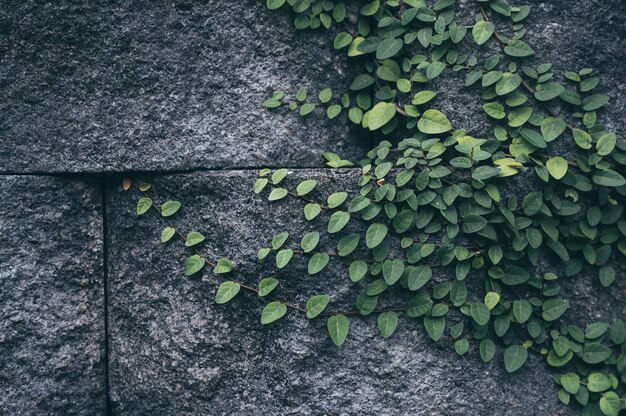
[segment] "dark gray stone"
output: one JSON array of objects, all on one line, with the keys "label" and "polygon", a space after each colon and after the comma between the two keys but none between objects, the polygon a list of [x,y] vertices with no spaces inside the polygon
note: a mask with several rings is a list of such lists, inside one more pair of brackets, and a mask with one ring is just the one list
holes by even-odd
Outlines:
[{"label": "dark gray stone", "polygon": [[103,267],[103,243],[101,194],[93,183],[70,179],[28,176],[0,176],[0,232],[2,239],[0,246],[0,392],[0,415],[60,415],[77,414],[86,415],[103,414],[105,406],[104,276]]},{"label": "dark gray stone", "polygon": [[[153,171],[270,166],[322,167],[321,151],[330,150],[356,160],[370,144],[365,134],[344,121],[328,121],[321,112],[304,119],[285,111],[266,112],[260,105],[275,88],[293,92],[301,85],[316,91],[327,85],[342,93],[354,75],[346,66],[346,56],[332,50],[333,31],[296,32],[289,12],[267,10],[263,1],[219,2],[213,0],[165,2],[47,2],[10,0],[0,6],[0,172],[81,171]],[[536,63],[552,62],[559,77],[563,70],[588,66],[598,70],[602,77],[602,89],[613,98],[607,116],[600,119],[619,132],[624,131],[626,88],[622,66],[626,53],[620,42],[626,19],[626,8],[621,0],[534,1],[526,37],[537,52]],[[447,73],[434,84],[439,94],[436,106],[447,113],[456,128],[465,128],[474,135],[491,135],[487,118],[480,110],[480,91],[462,88],[463,73]],[[472,0],[459,0],[459,22],[473,25],[476,8]],[[468,34],[466,47],[476,51]],[[491,45],[478,49],[483,53],[497,46]]]},{"label": "dark gray stone", "polygon": [[[111,244],[109,274],[110,391],[114,414],[372,414],[519,415],[576,414],[575,410],[561,405],[556,398],[557,388],[542,360],[532,355],[529,366],[512,376],[503,371],[500,351],[497,362],[482,364],[474,344],[467,356],[458,357],[449,343],[432,343],[419,322],[401,316],[399,330],[387,342],[379,336],[374,316],[352,319],[349,338],[343,348],[335,348],[327,334],[324,320],[309,321],[292,311],[280,322],[264,327],[258,322],[263,304],[255,295],[242,292],[230,305],[216,306],[213,295],[220,281],[204,270],[202,277],[186,278],[183,273],[186,257],[193,254],[178,241],[162,245],[158,239],[165,224],[154,212],[138,219],[133,212],[137,194],[124,193],[113,183],[108,194],[109,240]],[[277,277],[281,283],[275,296],[303,305],[312,294],[332,293],[329,311],[351,310],[360,286],[349,282],[346,263],[336,260],[319,275],[307,276],[305,259],[297,257],[289,267],[277,272],[271,259],[261,263],[256,260],[257,249],[268,245],[272,235],[285,229],[291,233],[289,245],[297,248],[304,232],[326,227],[324,220],[309,225],[301,216],[302,201],[289,200],[271,204],[250,190],[256,178],[253,171],[232,171],[169,176],[154,179],[160,202],[169,197],[183,202],[183,208],[174,221],[183,231],[200,230],[208,239],[200,248],[212,260],[225,255],[238,265],[237,278],[253,286],[263,277]],[[354,189],[357,170],[296,170],[287,180],[291,188],[304,178],[312,177],[320,180],[320,193],[311,197],[318,200],[339,189]],[[582,323],[595,320],[598,314],[607,319],[624,314],[624,282],[613,288],[613,305],[604,305],[591,316],[582,316]],[[576,308],[587,313],[594,292],[574,285],[569,291]],[[380,307],[397,305],[406,295],[399,292],[381,301]],[[334,240],[322,239],[326,249],[333,249]],[[446,274],[437,274],[437,279],[450,279]]]}]

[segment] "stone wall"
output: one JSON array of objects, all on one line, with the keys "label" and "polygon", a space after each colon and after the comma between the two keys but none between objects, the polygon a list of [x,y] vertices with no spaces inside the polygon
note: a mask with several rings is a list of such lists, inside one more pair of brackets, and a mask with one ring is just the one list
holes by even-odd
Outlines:
[{"label": "stone wall", "polygon": [[[314,176],[328,190],[354,183],[355,171],[326,169],[319,154],[326,149],[358,161],[374,140],[346,122],[328,121],[322,113],[303,119],[290,113],[265,111],[260,104],[275,88],[292,91],[299,87],[344,89],[352,76],[341,53],[333,51],[326,32],[296,32],[287,11],[270,12],[261,0],[89,1],[6,0],[0,3],[0,361],[0,414],[106,414],[110,415],[183,414],[364,414],[527,415],[577,414],[575,409],[560,405],[549,372],[538,358],[512,377],[498,363],[482,364],[473,353],[459,358],[448,345],[431,343],[419,326],[402,319],[397,333],[387,342],[378,335],[374,317],[353,320],[349,339],[341,349],[333,346],[321,321],[306,321],[290,315],[273,326],[259,325],[261,302],[245,295],[224,307],[213,302],[217,281],[211,274],[190,279],[182,274],[187,251],[179,245],[158,243],[162,224],[156,216],[135,217],[135,196],[121,191],[121,177],[141,178],[155,184],[161,198],[176,198],[185,204],[177,220],[185,230],[198,229],[208,237],[202,248],[213,259],[224,256],[234,259],[251,284],[271,271],[256,261],[256,252],[276,231],[287,230],[299,235],[306,231],[297,200],[273,205],[251,192],[256,169],[267,166],[293,167],[288,181]],[[602,120],[620,136],[625,132],[626,84],[623,68],[626,51],[621,45],[626,19],[626,7],[622,0],[532,0],[533,11],[528,23],[528,39],[537,52],[536,62],[552,62],[556,72],[589,66],[600,71],[603,92],[611,96],[611,105]],[[320,277],[307,276],[300,261],[279,273],[281,295],[304,304],[306,296],[333,287],[332,309],[350,308],[356,289],[347,284],[345,265],[339,264]],[[626,316],[626,284],[621,274],[616,285],[598,297],[594,283],[586,280],[567,289],[574,305],[570,315],[580,323]],[[461,88],[458,75],[451,74],[437,81],[439,105],[455,124],[477,135],[486,133],[487,117],[469,108],[481,103],[477,91]],[[472,1],[458,0],[461,16],[471,25],[474,11]]]}]

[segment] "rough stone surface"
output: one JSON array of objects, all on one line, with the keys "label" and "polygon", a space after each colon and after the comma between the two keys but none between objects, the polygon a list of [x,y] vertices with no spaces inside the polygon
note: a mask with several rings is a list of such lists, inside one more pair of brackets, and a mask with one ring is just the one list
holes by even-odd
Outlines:
[{"label": "rough stone surface", "polygon": [[[297,32],[287,11],[269,12],[262,1],[218,2],[214,0],[159,2],[43,2],[31,1],[4,1],[0,6],[0,172],[84,171],[153,171],[213,168],[254,167],[265,165],[300,167],[321,166],[320,151],[331,150],[356,160],[370,144],[356,128],[350,128],[346,122],[327,121],[322,113],[303,120],[291,113],[266,111],[259,105],[275,88],[293,92],[301,85],[314,90],[327,86],[342,92],[355,74],[348,71],[345,56],[332,50],[333,32]],[[565,69],[596,68],[602,76],[602,90],[613,98],[605,122],[618,131],[624,131],[626,84],[621,66],[626,54],[620,43],[626,17],[626,8],[621,0],[533,1],[527,38],[537,52],[536,63],[552,62],[558,77]],[[480,99],[477,90],[461,88],[463,75],[449,73],[434,83],[439,94],[437,106],[448,114],[456,127],[462,127],[477,135],[489,134],[487,116],[480,112]],[[459,0],[459,22],[472,25],[476,11],[473,0]],[[471,48],[470,35],[465,44]]]},{"label": "rough stone surface", "polygon": [[0,233],[2,240],[0,247],[0,392],[0,415],[22,415],[103,414],[105,405],[105,369],[103,244],[101,195],[92,183],[71,179],[25,176],[1,176],[0,181]]},{"label": "rough stone surface", "polygon": [[[530,365],[513,376],[506,374],[500,361],[484,365],[477,356],[476,346],[463,359],[457,356],[450,344],[430,342],[420,324],[403,316],[397,331],[388,342],[379,336],[374,317],[352,319],[349,339],[342,348],[336,348],[328,338],[323,320],[309,321],[293,312],[275,325],[264,327],[258,322],[263,304],[255,295],[242,292],[230,305],[216,305],[213,298],[219,280],[204,270],[202,278],[186,278],[183,273],[185,259],[191,253],[178,241],[163,245],[158,240],[164,224],[154,212],[138,219],[133,212],[137,196],[122,192],[111,183],[108,202],[110,254],[109,279],[110,389],[115,414],[346,414],[544,415],[577,414],[557,401],[555,385],[542,361],[533,355]],[[255,179],[253,171],[235,171],[166,176],[154,180],[161,201],[171,197],[183,201],[183,208],[174,221],[183,231],[200,230],[208,239],[200,248],[212,261],[223,255],[238,262],[237,278],[254,286],[263,277],[274,276],[282,282],[275,296],[304,305],[308,296],[319,293],[333,293],[329,311],[354,310],[353,302],[360,289],[347,278],[347,263],[335,260],[319,275],[307,276],[305,259],[297,256],[287,268],[277,272],[272,260],[256,262],[256,250],[269,244],[272,234],[286,230],[292,233],[288,245],[297,247],[304,232],[326,227],[322,220],[315,228],[301,217],[302,201],[289,200],[271,204],[249,191]],[[305,177],[320,179],[318,199],[354,183],[357,171],[306,171],[295,171],[288,180],[291,188]],[[602,305],[585,285],[569,289],[586,322],[598,317],[585,315],[592,301]],[[600,306],[598,314],[606,318],[624,315],[625,297],[616,293],[613,306]],[[399,292],[378,306],[390,306],[398,302]],[[624,294],[623,282],[613,290]],[[333,244],[323,239],[326,249],[334,249]],[[435,278],[448,280],[449,276],[441,274]]]}]

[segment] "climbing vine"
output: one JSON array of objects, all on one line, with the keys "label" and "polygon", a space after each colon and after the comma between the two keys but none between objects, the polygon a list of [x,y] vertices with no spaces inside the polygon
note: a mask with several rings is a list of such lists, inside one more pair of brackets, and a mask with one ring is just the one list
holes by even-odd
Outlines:
[{"label": "climbing vine", "polygon": [[[267,109],[291,109],[304,117],[315,111],[324,111],[329,119],[345,116],[378,139],[378,143],[358,165],[358,179],[353,188],[326,196],[315,178],[291,184],[288,169],[261,170],[253,191],[274,203],[291,198],[301,202],[304,220],[320,226],[318,230],[296,237],[280,231],[258,253],[259,261],[272,261],[279,270],[287,266],[295,255],[308,257],[308,274],[320,274],[333,262],[344,266],[351,284],[361,287],[355,311],[327,312],[333,293],[313,293],[304,306],[273,297],[280,281],[270,276],[251,286],[233,278],[237,268],[227,259],[209,260],[197,248],[205,238],[199,231],[183,232],[170,221],[181,205],[177,201],[155,202],[149,185],[124,181],[125,190],[133,186],[141,194],[136,211],[140,216],[153,208],[168,222],[160,241],[178,238],[195,252],[187,261],[184,272],[191,276],[207,266],[224,279],[215,296],[218,304],[227,303],[243,290],[269,300],[260,315],[262,325],[277,321],[291,309],[309,319],[325,318],[331,340],[340,347],[348,337],[351,316],[376,314],[381,336],[391,338],[402,316],[420,322],[432,341],[449,340],[459,356],[474,350],[485,363],[493,359],[501,347],[505,370],[514,373],[526,363],[529,353],[538,354],[553,370],[562,403],[579,403],[583,415],[617,416],[626,406],[626,328],[623,320],[592,323],[583,328],[567,320],[568,300],[561,294],[561,282],[575,278],[593,280],[606,290],[613,290],[616,279],[623,279],[626,262],[625,178],[626,144],[600,123],[599,114],[610,98],[594,91],[600,79],[589,67],[556,75],[549,64],[530,65],[534,50],[524,39],[530,6],[513,7],[505,0],[476,0],[475,22],[455,22],[455,0],[439,0],[430,6],[425,0],[343,2],[324,0],[266,0],[270,9],[291,8],[297,29],[324,28],[335,34],[331,46],[344,52],[356,75],[344,93],[325,88],[313,95],[301,88],[292,96],[278,90],[263,103]],[[445,71],[465,72],[464,86],[477,91],[484,102],[481,109],[494,124],[488,138],[478,138],[455,126],[437,106],[437,92],[428,88]],[[396,307],[377,308],[379,298],[389,295],[392,285],[410,293],[410,300]],[[355,166],[332,152],[323,154],[329,166],[336,168]],[[323,233],[336,238],[336,251],[319,250],[319,242]],[[510,179],[523,176],[524,190]]]}]

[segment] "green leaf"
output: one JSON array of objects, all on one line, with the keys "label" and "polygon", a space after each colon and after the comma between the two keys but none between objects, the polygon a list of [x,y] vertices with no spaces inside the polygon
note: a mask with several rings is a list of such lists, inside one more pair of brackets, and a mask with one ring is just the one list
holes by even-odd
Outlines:
[{"label": "green leaf", "polygon": [[368,270],[368,266],[366,262],[362,260],[354,260],[351,264],[349,268],[349,276],[352,282],[356,282],[360,281],[364,277]]},{"label": "green leaf", "polygon": [[500,300],[500,295],[496,292],[489,292],[485,295],[484,304],[486,305],[489,310],[493,310],[498,304]]},{"label": "green leaf", "polygon": [[619,416],[620,411],[622,408],[622,401],[618,395],[615,392],[611,391],[606,393],[600,398],[599,405],[602,412],[605,416]]},{"label": "green leaf", "polygon": [[534,54],[534,50],[525,42],[521,40],[516,39],[512,39],[504,49],[505,53],[510,56],[515,57],[526,57]]},{"label": "green leaf", "polygon": [[234,267],[227,258],[220,258],[217,263],[214,269],[213,268],[213,273],[218,274],[224,274],[229,272],[233,270],[235,268]]},{"label": "green leaf", "polygon": [[288,170],[284,168],[283,169],[279,169],[275,171],[272,175],[271,179],[273,184],[276,185],[280,183],[288,174]]},{"label": "green leaf", "polygon": [[445,328],[445,318],[441,317],[435,317],[435,318],[428,316],[424,316],[424,325],[427,332],[430,338],[434,341],[440,340],[444,332]]},{"label": "green leaf", "polygon": [[561,384],[566,391],[571,394],[576,394],[580,388],[580,380],[578,375],[572,372],[565,374],[561,375],[560,380]]},{"label": "green leaf", "polygon": [[399,259],[386,259],[383,264],[383,276],[385,281],[388,285],[392,285],[399,280],[402,275],[404,271],[404,263]]},{"label": "green leaf", "polygon": [[279,200],[287,196],[288,195],[288,191],[286,189],[282,188],[276,188],[271,191],[271,192],[268,198],[269,201],[274,201]]},{"label": "green leaf", "polygon": [[437,110],[431,109],[426,110],[418,122],[418,128],[422,133],[429,134],[437,134],[444,133],[452,129],[452,125],[448,119],[444,114]]},{"label": "green leaf", "polygon": [[542,316],[544,320],[550,322],[555,320],[561,317],[568,307],[568,301],[563,299],[549,299],[543,303],[542,308]]},{"label": "green leaf", "polygon": [[274,289],[278,286],[279,282],[277,279],[273,278],[263,278],[259,283],[258,297],[264,297],[271,293]]},{"label": "green leaf", "polygon": [[384,239],[388,233],[388,229],[386,225],[378,223],[374,223],[369,226],[366,235],[366,246],[371,249],[377,247]]},{"label": "green leaf", "polygon": [[482,45],[491,37],[494,32],[495,28],[494,24],[490,22],[482,20],[478,22],[473,26],[472,30],[472,34],[475,41],[478,45]]},{"label": "green leaf", "polygon": [[359,234],[353,233],[355,234],[350,234],[343,237],[338,241],[337,246],[337,253],[339,256],[344,257],[350,254],[357,248],[360,238]]},{"label": "green leaf", "polygon": [[495,119],[502,119],[506,117],[506,114],[504,110],[504,106],[502,104],[495,102],[491,102],[483,105],[483,110],[491,117]]},{"label": "green leaf", "polygon": [[368,87],[374,83],[375,82],[375,78],[368,74],[362,74],[358,76],[354,79],[354,80],[350,86],[350,90],[356,91],[364,89]]},{"label": "green leaf", "polygon": [[546,161],[546,167],[551,176],[556,179],[559,180],[563,178],[567,172],[568,168],[568,163],[563,157],[557,156],[558,157],[553,157]]},{"label": "green leaf", "polygon": [[267,7],[271,10],[274,10],[279,8],[287,1],[285,0],[267,0],[266,3]]},{"label": "green leaf", "polygon": [[496,84],[495,88],[497,95],[505,95],[511,93],[521,85],[522,79],[520,75],[516,74],[508,73],[504,73],[502,77]]},{"label": "green leaf", "polygon": [[616,145],[616,135],[613,133],[607,133],[600,137],[596,145],[596,150],[599,155],[604,156],[609,155],[614,149]]},{"label": "green leaf", "polygon": [[467,339],[462,339],[455,341],[454,346],[454,347],[457,354],[462,356],[463,355],[468,351],[469,347],[469,343]]},{"label": "green leaf", "polygon": [[397,38],[389,38],[391,39],[386,39],[380,42],[376,50],[376,59],[381,60],[393,57],[395,55],[401,50],[404,44],[402,40]]},{"label": "green leaf", "polygon": [[276,258],[276,264],[279,269],[284,268],[289,262],[293,256],[293,251],[290,249],[282,249],[277,253]]},{"label": "green leaf", "polygon": [[545,140],[541,134],[534,129],[526,128],[522,128],[520,131],[521,136],[532,145],[539,148],[546,148],[547,144]]},{"label": "green leaf", "polygon": [[609,97],[605,95],[601,94],[595,94],[588,97],[583,100],[583,110],[587,112],[593,111],[598,109],[605,105],[609,101]]},{"label": "green leaf", "polygon": [[164,203],[161,207],[161,213],[163,217],[169,217],[173,215],[180,209],[181,205],[181,203],[177,201],[169,200]]},{"label": "green leaf", "polygon": [[328,208],[332,209],[337,207],[341,205],[346,200],[348,196],[348,192],[337,192],[332,194],[328,197],[327,202]]},{"label": "green leaf", "polygon": [[471,315],[475,322],[479,325],[485,325],[489,322],[490,316],[490,311],[488,307],[484,303],[480,302],[477,302],[472,304],[470,309]]},{"label": "green leaf", "polygon": [[482,360],[486,363],[492,360],[495,355],[496,351],[496,347],[494,342],[491,339],[487,338],[481,341],[479,347],[480,355]]},{"label": "green leaf", "polygon": [[377,321],[378,327],[383,338],[388,338],[392,335],[396,328],[398,323],[398,314],[392,311],[387,311],[389,312],[384,312],[379,314]]},{"label": "green leaf", "polygon": [[512,311],[514,317],[518,323],[523,323],[527,321],[530,317],[532,313],[532,305],[526,300],[517,300],[513,302],[513,307]]},{"label": "green leaf", "polygon": [[347,337],[349,330],[349,319],[345,315],[339,314],[329,317],[327,324],[327,328],[331,338],[334,344],[339,347],[344,343]]},{"label": "green leaf", "polygon": [[341,106],[337,104],[333,104],[327,108],[327,117],[330,119],[332,119],[336,117],[341,113],[342,109],[342,107]]},{"label": "green leaf", "polygon": [[306,220],[310,221],[314,219],[319,215],[321,211],[321,207],[319,204],[313,203],[308,203],[304,208],[304,215],[306,219]]},{"label": "green leaf", "polygon": [[557,83],[553,82],[547,82],[540,85],[537,89],[534,96],[539,101],[545,102],[556,98],[560,95],[565,91],[565,87]]},{"label": "green leaf", "polygon": [[205,240],[205,238],[201,233],[194,231],[190,233],[189,233],[186,239],[185,244],[186,247],[191,247],[196,245],[200,243]]},{"label": "green leaf", "polygon": [[313,251],[318,244],[320,239],[320,235],[319,232],[311,232],[304,235],[301,242],[301,247],[305,253],[309,253],[309,252]]},{"label": "green leaf", "polygon": [[280,248],[287,240],[289,236],[289,232],[283,232],[278,234],[273,237],[271,243],[272,249],[276,250]]},{"label": "green leaf", "polygon": [[414,105],[421,105],[426,103],[436,97],[436,92],[425,90],[424,91],[420,91],[415,94],[413,98],[412,103]]},{"label": "green leaf", "polygon": [[463,217],[462,229],[464,233],[475,233],[482,230],[487,224],[487,220],[480,216],[475,214],[470,214]]},{"label": "green leaf", "polygon": [[589,391],[594,393],[606,391],[610,388],[612,384],[610,378],[604,374],[597,372],[595,372],[588,375],[587,387]]},{"label": "green leaf", "polygon": [[167,227],[162,231],[161,238],[161,242],[164,243],[165,243],[171,239],[175,234],[176,230],[172,227]]},{"label": "green leaf", "polygon": [[550,142],[554,140],[560,136],[564,132],[566,128],[566,123],[562,119],[558,118],[550,117],[546,117],[541,123],[541,133],[545,140],[545,141]]},{"label": "green leaf", "polygon": [[153,203],[151,199],[146,197],[141,197],[138,201],[136,209],[136,214],[138,215],[142,215],[146,213],[152,206],[152,202]]},{"label": "green leaf", "polygon": [[396,112],[396,106],[394,103],[378,102],[368,113],[368,127],[370,131],[376,130],[382,127],[388,123],[395,116]]},{"label": "green leaf", "polygon": [[262,312],[261,319],[261,323],[265,325],[276,321],[281,318],[285,315],[287,311],[287,307],[283,304],[277,301],[273,301],[266,305]]},{"label": "green leaf", "polygon": [[315,180],[306,180],[302,182],[297,186],[296,191],[297,195],[302,196],[307,194],[313,190],[317,184],[318,182]]},{"label": "green leaf", "polygon": [[591,343],[585,345],[582,352],[582,358],[585,363],[592,364],[597,364],[602,362],[606,360],[611,357],[612,353],[611,349],[603,344],[595,343]]},{"label": "green leaf", "polygon": [[626,184],[626,179],[620,174],[610,169],[603,170],[596,170],[592,177],[593,182],[599,185],[609,187],[617,187],[622,186]]},{"label": "green leaf", "polygon": [[444,62],[436,61],[434,62],[433,62],[428,66],[426,71],[426,75],[429,80],[432,79],[436,78],[438,76],[442,73],[446,66]]},{"label": "green leaf", "polygon": [[576,143],[579,147],[586,150],[591,149],[592,145],[592,137],[586,132],[582,130],[576,128],[574,129],[573,130],[573,136]]},{"label": "green leaf", "polygon": [[504,362],[506,371],[510,373],[514,372],[523,366],[526,361],[528,357],[528,353],[527,349],[523,346],[519,345],[511,345],[505,350],[504,357]]},{"label": "green leaf", "polygon": [[310,259],[308,265],[308,273],[311,275],[317,274],[325,268],[329,261],[329,255],[326,253],[315,253]]},{"label": "green leaf", "polygon": [[336,233],[342,230],[349,221],[351,216],[347,213],[342,211],[337,211],[331,215],[330,219],[329,219],[327,231],[332,234],[332,233]]},{"label": "green leaf", "polygon": [[226,281],[221,284],[218,289],[216,295],[216,304],[224,304],[228,302],[234,298],[238,294],[240,290],[240,286],[238,283],[231,281]]},{"label": "green leaf", "polygon": [[322,313],[330,301],[330,297],[325,294],[320,295],[316,295],[309,298],[306,304],[306,314],[307,318],[312,319],[316,317],[321,313]]},{"label": "green leaf", "polygon": [[332,92],[331,88],[326,88],[322,90],[321,90],[318,96],[319,99],[321,103],[327,103],[332,97]]},{"label": "green leaf", "polygon": [[253,189],[256,194],[258,194],[263,191],[263,190],[269,182],[270,181],[266,178],[260,178],[256,180],[256,181]]},{"label": "green leaf", "polygon": [[204,258],[203,258],[198,255],[194,255],[190,257],[189,257],[186,263],[185,270],[185,275],[190,276],[201,270],[204,266],[205,262]]}]

